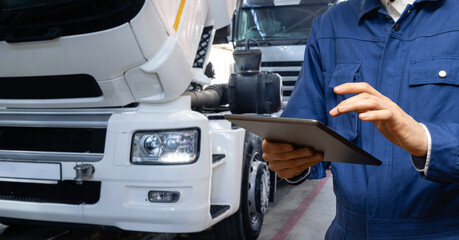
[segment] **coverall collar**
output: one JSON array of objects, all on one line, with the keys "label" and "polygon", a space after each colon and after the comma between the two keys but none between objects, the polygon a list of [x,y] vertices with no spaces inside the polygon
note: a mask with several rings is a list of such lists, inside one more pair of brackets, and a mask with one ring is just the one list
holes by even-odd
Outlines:
[{"label": "coverall collar", "polygon": [[[361,21],[364,16],[370,12],[376,9],[382,8],[383,6],[380,0],[361,0],[360,4],[360,8],[359,21]],[[417,0],[412,4],[415,5],[422,2],[435,2],[440,0]]]}]

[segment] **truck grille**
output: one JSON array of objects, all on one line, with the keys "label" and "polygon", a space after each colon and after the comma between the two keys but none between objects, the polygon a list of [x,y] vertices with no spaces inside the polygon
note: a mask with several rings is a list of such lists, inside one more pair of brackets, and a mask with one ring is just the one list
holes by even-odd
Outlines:
[{"label": "truck grille", "polygon": [[291,95],[298,76],[301,70],[303,63],[302,61],[287,61],[285,62],[262,62],[261,71],[267,71],[277,73],[282,77],[283,87],[282,85],[283,104],[284,108]]},{"label": "truck grille", "polygon": [[84,181],[80,186],[73,181],[64,181],[57,184],[20,183],[14,182],[0,182],[0,200],[48,203],[70,204],[74,205],[85,204],[94,204],[99,201],[101,184],[100,182]]},{"label": "truck grille", "polygon": [[211,45],[212,44],[211,39],[213,30],[213,26],[209,26],[204,28],[202,33],[200,42],[193,65],[194,68],[203,68],[204,66],[205,61],[207,53],[210,44]]},{"label": "truck grille", "polygon": [[0,150],[31,151],[54,152],[94,153],[103,153],[105,144],[106,129],[76,128],[61,128],[35,127],[0,127]]},{"label": "truck grille", "polygon": [[81,112],[82,113],[61,111],[52,112],[17,110],[10,110],[0,111],[0,159],[27,161],[52,161],[75,162],[92,162],[99,161],[103,158],[106,138],[108,121],[112,113],[110,112],[101,113]]},{"label": "truck grille", "polygon": [[78,74],[74,75],[66,75],[44,76],[22,77],[0,77],[0,99],[54,99],[77,98],[93,98],[102,96],[102,92],[96,80],[92,76],[85,74]]}]

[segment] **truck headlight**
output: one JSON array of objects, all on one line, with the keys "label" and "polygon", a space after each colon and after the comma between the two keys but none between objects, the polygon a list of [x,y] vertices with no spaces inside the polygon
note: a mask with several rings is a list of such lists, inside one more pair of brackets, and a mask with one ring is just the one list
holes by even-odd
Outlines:
[{"label": "truck headlight", "polygon": [[193,128],[191,129],[179,129],[154,131],[136,132],[133,137],[131,156],[131,162],[134,164],[186,164],[195,162],[197,160],[199,153],[199,148],[200,132],[198,128]]}]

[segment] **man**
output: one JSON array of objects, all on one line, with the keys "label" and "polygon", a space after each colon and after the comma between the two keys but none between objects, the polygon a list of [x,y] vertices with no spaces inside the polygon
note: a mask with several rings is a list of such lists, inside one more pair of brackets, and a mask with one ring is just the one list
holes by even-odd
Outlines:
[{"label": "man", "polygon": [[[331,164],[337,205],[335,218],[327,232],[326,239],[459,239],[459,25],[459,2],[452,0],[349,0],[334,7],[314,21],[305,54],[305,61],[294,91],[282,117],[310,118],[319,120],[383,162],[381,166],[369,166],[356,164],[336,163]],[[323,178],[330,163],[322,162],[323,154],[310,149],[296,148],[292,145],[263,141],[263,158],[269,162],[270,168],[291,182],[302,182],[305,170],[312,166],[310,178]]]}]

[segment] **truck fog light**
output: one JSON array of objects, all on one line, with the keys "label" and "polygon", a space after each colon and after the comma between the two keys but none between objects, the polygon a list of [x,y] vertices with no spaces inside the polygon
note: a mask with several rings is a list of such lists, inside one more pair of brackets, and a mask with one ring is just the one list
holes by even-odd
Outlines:
[{"label": "truck fog light", "polygon": [[136,132],[133,137],[131,152],[131,162],[134,164],[186,164],[195,162],[198,158],[199,154],[200,132],[198,128],[192,128],[190,129],[182,129],[162,130],[154,131]]},{"label": "truck fog light", "polygon": [[180,193],[175,191],[149,191],[148,196],[148,198],[150,202],[169,203],[174,203],[178,201],[180,197]]}]

